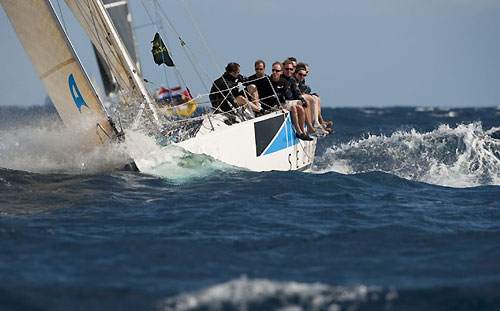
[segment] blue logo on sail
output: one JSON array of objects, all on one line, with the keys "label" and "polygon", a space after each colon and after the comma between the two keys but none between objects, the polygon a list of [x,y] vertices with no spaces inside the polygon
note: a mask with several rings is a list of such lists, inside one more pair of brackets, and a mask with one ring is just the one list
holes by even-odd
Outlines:
[{"label": "blue logo on sail", "polygon": [[88,108],[89,108],[87,104],[85,102],[78,88],[74,78],[73,74],[70,74],[68,78],[69,88],[74,101],[80,113],[81,113],[81,107],[84,106]]}]

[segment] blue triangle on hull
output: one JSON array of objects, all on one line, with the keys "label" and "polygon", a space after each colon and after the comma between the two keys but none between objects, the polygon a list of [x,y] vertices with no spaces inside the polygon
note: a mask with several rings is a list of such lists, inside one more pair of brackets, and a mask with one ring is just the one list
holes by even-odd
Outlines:
[{"label": "blue triangle on hull", "polygon": [[286,117],[286,121],[272,143],[263,154],[264,155],[270,154],[287,148],[294,145],[298,144],[299,142],[295,135],[295,131],[291,123],[290,116]]}]

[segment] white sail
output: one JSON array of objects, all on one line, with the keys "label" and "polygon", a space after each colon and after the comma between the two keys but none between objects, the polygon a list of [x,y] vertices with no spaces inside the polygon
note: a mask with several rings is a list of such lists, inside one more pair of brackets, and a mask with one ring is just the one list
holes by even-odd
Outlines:
[{"label": "white sail", "polygon": [[85,1],[69,0],[64,0],[77,19],[108,66],[124,96],[129,96],[141,101],[145,101],[149,106],[157,123],[159,119],[151,97],[135,65],[117,31],[112,22],[110,17],[105,8],[103,3],[99,0],[89,0]]},{"label": "white sail", "polygon": [[[110,136],[114,134],[113,128],[108,121],[108,118],[96,93],[81,65],[56,16],[50,3],[46,0],[21,1],[17,0],[0,0],[3,7],[18,37],[52,101],[65,125],[69,127],[77,126],[81,128],[86,127],[87,131],[80,132],[83,138],[103,142]],[[94,125],[89,127],[89,122]]]}]

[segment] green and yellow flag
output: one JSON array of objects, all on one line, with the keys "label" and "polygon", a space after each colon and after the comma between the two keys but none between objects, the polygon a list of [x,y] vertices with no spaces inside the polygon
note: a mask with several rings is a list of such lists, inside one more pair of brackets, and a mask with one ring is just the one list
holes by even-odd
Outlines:
[{"label": "green and yellow flag", "polygon": [[165,64],[170,67],[171,67],[175,66],[173,61],[169,53],[167,48],[163,42],[159,34],[160,33],[156,33],[152,42],[152,52],[154,60],[155,63],[159,65],[164,64]]}]

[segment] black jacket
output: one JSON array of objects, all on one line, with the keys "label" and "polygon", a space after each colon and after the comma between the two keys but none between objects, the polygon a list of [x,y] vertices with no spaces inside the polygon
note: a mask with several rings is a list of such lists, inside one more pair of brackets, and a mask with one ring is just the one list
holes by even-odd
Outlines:
[{"label": "black jacket", "polygon": [[284,75],[280,76],[285,79],[287,82],[286,87],[284,92],[285,94],[285,99],[288,100],[300,100],[304,103],[305,101],[302,96],[299,88],[297,80],[292,76],[293,77],[288,77]]},{"label": "black jacket", "polygon": [[[259,89],[259,95],[262,100],[263,104],[264,102],[263,109],[265,110],[269,110],[273,107],[279,107],[280,104],[285,102],[285,92],[287,85],[287,81],[282,77],[277,81],[273,81],[271,76],[269,77],[270,85],[266,78],[267,87],[263,88],[262,93]],[[275,97],[275,92],[278,98]]]},{"label": "black jacket", "polygon": [[251,84],[254,84],[257,88],[260,96],[261,90],[271,87],[266,77],[258,78],[255,73],[247,78],[246,79],[245,86],[247,86]]},{"label": "black jacket", "polygon": [[237,107],[236,100],[237,96],[241,95],[237,87],[239,82],[244,82],[245,78],[240,75],[236,78],[228,73],[224,73],[221,77],[214,81],[209,96],[211,103],[214,108],[220,108],[215,112],[220,113],[222,109],[223,112],[231,111],[233,107]]}]

